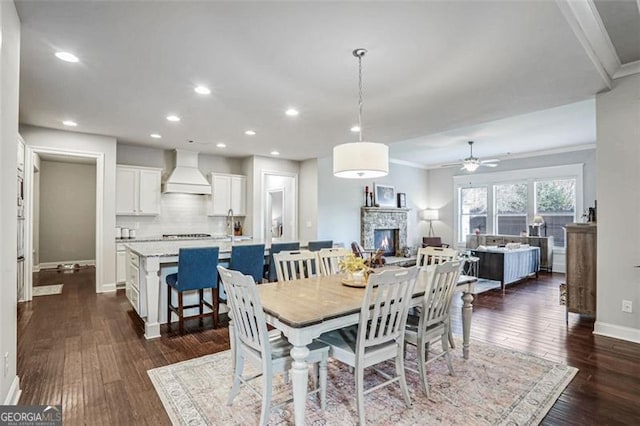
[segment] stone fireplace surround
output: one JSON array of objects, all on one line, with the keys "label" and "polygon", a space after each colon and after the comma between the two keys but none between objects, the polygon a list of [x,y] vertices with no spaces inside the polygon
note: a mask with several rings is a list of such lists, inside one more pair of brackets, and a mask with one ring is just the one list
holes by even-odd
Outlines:
[{"label": "stone fireplace surround", "polygon": [[407,233],[408,211],[411,209],[401,208],[387,208],[361,207],[361,242],[365,250],[374,250],[374,230],[379,229],[398,229],[398,243],[396,249],[399,253],[403,247],[407,247]]}]

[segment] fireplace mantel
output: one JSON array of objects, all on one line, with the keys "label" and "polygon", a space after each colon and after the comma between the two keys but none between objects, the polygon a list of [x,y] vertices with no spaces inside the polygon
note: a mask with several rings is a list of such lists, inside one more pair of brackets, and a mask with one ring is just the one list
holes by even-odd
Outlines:
[{"label": "fireplace mantel", "polygon": [[405,208],[366,207],[361,207],[361,240],[363,247],[367,250],[374,250],[374,229],[398,229],[398,247],[395,248],[399,251],[407,245],[407,231],[408,213],[411,209]]}]

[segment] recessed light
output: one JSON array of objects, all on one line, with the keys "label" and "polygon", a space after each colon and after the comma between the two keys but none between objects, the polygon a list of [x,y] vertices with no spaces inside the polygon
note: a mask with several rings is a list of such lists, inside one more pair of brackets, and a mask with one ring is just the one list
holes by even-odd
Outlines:
[{"label": "recessed light", "polygon": [[60,51],[55,53],[55,56],[61,60],[72,63],[75,63],[79,62],[79,58],[71,53],[67,52]]},{"label": "recessed light", "polygon": [[72,127],[76,127],[78,124],[75,122],[71,120],[65,120],[61,122],[63,123],[62,124],[66,126]]},{"label": "recessed light", "polygon": [[150,133],[150,137],[155,139],[159,139],[163,137],[161,135],[156,133],[152,133],[151,135]]},{"label": "recessed light", "polygon": [[287,116],[297,116],[299,115],[299,111],[293,108],[290,108],[286,110],[285,113]]},{"label": "recessed light", "polygon": [[256,135],[256,132],[253,130],[249,130],[245,131],[246,136],[247,135],[251,135],[250,136]]},{"label": "recessed light", "polygon": [[358,126],[355,126],[351,127],[350,131],[353,132],[358,132],[360,131],[360,127]]},{"label": "recessed light", "polygon": [[209,95],[211,92],[211,90],[205,86],[198,86],[194,88],[194,91],[198,94],[205,95]]},{"label": "recessed light", "polygon": [[276,156],[280,155],[280,153],[278,151],[274,150],[273,152],[272,150],[270,154]]},{"label": "recessed light", "polygon": [[175,115],[169,115],[165,118],[169,121],[174,122],[179,122],[181,120],[180,117],[179,117]]},{"label": "recessed light", "polygon": [[216,147],[221,148],[226,148],[227,145],[224,143],[218,143],[217,142]]}]

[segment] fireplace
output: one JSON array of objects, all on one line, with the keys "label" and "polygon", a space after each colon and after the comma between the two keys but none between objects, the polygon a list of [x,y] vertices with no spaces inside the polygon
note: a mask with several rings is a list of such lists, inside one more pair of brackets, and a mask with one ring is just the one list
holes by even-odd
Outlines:
[{"label": "fireplace", "polygon": [[361,240],[363,247],[367,250],[375,250],[379,248],[382,240],[385,236],[376,236],[377,231],[386,231],[391,232],[391,237],[386,235],[388,242],[390,239],[391,245],[388,249],[384,249],[387,256],[393,256],[402,251],[404,247],[407,247],[407,226],[409,209],[405,208],[381,208],[361,207]]},{"label": "fireplace", "polygon": [[385,256],[395,256],[397,250],[398,234],[398,229],[374,229],[374,250],[382,249]]}]

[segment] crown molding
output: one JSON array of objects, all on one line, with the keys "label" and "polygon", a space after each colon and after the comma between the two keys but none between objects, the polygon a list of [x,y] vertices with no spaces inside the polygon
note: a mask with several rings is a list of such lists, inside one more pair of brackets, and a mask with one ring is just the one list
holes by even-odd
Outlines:
[{"label": "crown molding", "polygon": [[610,89],[613,87],[612,79],[621,66],[620,61],[593,1],[593,0],[580,1],[564,0],[555,0],[558,6],[599,74],[604,84]]},{"label": "crown molding", "polygon": [[616,79],[631,75],[640,73],[640,60],[632,62],[623,64],[620,68],[614,75],[614,79]]}]

